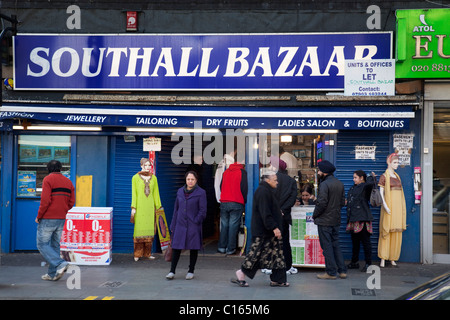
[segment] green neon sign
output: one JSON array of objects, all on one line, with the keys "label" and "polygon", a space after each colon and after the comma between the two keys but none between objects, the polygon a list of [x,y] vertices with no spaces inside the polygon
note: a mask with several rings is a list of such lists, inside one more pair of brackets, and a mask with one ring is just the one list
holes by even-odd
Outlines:
[{"label": "green neon sign", "polygon": [[396,40],[396,78],[450,78],[450,9],[425,9],[421,10],[396,10],[397,35]]}]

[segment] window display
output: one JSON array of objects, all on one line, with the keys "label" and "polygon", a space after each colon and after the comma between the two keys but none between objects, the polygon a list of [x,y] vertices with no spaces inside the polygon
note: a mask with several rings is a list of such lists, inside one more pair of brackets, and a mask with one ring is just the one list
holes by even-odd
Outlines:
[{"label": "window display", "polygon": [[31,197],[40,196],[42,189],[42,182],[44,177],[48,174],[46,165],[51,159],[59,160],[63,167],[61,173],[70,179],[70,155],[71,149],[70,136],[51,136],[29,135],[20,135],[18,142],[19,147],[18,152],[17,194],[20,197]]}]

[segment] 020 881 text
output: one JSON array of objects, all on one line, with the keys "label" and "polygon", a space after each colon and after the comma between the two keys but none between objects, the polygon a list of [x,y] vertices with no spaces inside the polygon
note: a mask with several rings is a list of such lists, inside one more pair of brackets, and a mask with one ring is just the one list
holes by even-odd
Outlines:
[{"label": "020 881 text", "polygon": [[415,65],[411,66],[411,71],[414,72],[426,72],[430,71],[435,72],[449,72],[450,74],[450,65],[446,65],[441,63],[437,64],[438,63],[435,63],[431,65],[431,67],[428,65]]}]

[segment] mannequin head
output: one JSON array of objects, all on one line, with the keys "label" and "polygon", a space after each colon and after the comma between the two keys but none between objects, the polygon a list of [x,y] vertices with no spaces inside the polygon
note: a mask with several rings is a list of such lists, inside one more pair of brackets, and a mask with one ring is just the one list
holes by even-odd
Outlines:
[{"label": "mannequin head", "polygon": [[147,172],[149,172],[151,167],[151,164],[148,158],[141,158],[140,163],[142,170],[142,171]]},{"label": "mannequin head", "polygon": [[387,161],[388,168],[392,170],[396,170],[398,168],[399,162],[399,155],[397,153],[393,153],[388,156]]}]

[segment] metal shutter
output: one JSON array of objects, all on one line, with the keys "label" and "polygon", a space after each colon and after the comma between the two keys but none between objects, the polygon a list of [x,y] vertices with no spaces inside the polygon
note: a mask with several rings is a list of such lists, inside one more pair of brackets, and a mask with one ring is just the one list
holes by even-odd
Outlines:
[{"label": "metal shutter", "polygon": [[[378,178],[387,168],[386,159],[389,153],[389,146],[390,140],[389,135],[389,131],[347,131],[341,132],[337,135],[336,152],[336,159],[335,164],[337,169],[335,175],[338,179],[344,183],[346,195],[348,191],[353,184],[353,172],[357,170],[363,170],[369,175],[373,170]],[[340,231],[340,244],[345,259],[350,261],[352,253],[352,244],[350,234],[345,232],[347,218],[345,206],[342,211],[342,217]],[[379,226],[380,208],[372,208],[372,213],[374,217],[373,228],[373,233],[371,237],[372,247],[372,260],[377,259],[377,250],[379,230]],[[376,160],[365,160],[355,159],[355,145],[376,146],[375,155]],[[360,261],[364,260],[363,248],[361,244],[360,253]]]}]

